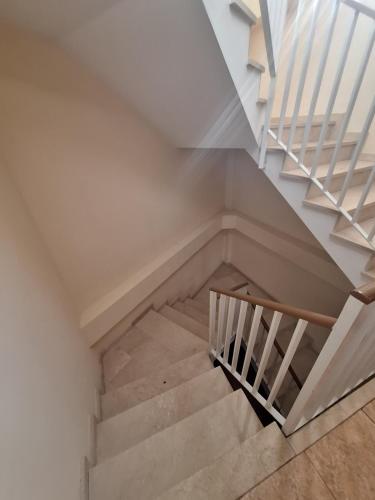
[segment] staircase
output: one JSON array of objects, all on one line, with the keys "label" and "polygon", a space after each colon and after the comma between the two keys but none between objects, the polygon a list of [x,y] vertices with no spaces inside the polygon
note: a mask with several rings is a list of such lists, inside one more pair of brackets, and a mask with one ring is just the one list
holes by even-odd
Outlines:
[{"label": "staircase", "polygon": [[[317,0],[302,1],[270,0],[258,3],[247,0],[203,0],[206,9],[251,127],[260,138],[260,150],[247,150],[274,185],[355,286],[375,277],[375,152],[373,122],[375,111],[375,98],[373,92],[373,49],[375,41],[375,10],[364,3],[354,0],[333,0],[329,3]],[[345,79],[351,79],[350,87],[345,87],[345,100],[340,94]],[[371,136],[371,153],[363,152],[370,132]],[[354,59],[352,47],[357,46],[361,40],[360,51]],[[328,69],[333,75],[329,83],[323,80]],[[244,54],[245,36],[244,25],[246,25],[248,51]],[[365,84],[371,94],[362,95]],[[232,39],[236,39],[236,46],[233,50]],[[314,74],[310,70],[313,58]],[[237,58],[233,53],[236,48],[238,52]]]},{"label": "staircase", "polygon": [[209,288],[216,286],[238,291],[251,290],[265,297],[264,292],[233,268],[223,265],[214,274],[207,283],[194,297],[163,306],[159,311],[150,310],[105,353],[102,360],[105,386],[105,392],[101,397],[102,420],[97,424],[95,464],[90,470],[89,481],[90,500],[171,498],[234,499],[239,498],[293,457],[293,452],[276,423],[264,427],[241,388],[234,391],[220,366],[214,367],[208,355],[208,306]]}]

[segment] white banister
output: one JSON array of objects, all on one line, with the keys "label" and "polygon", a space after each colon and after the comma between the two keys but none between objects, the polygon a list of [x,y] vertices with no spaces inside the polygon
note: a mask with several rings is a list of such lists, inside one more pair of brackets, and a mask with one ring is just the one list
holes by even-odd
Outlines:
[{"label": "white banister", "polygon": [[325,39],[323,52],[320,61],[316,77],[307,120],[305,126],[301,149],[298,157],[301,164],[303,164],[307,144],[310,136],[313,119],[319,95],[322,81],[327,62],[337,18],[340,4],[340,0],[334,0],[332,7],[330,20],[326,27]]},{"label": "white banister", "polygon": [[248,372],[250,365],[254,348],[255,342],[259,328],[260,321],[262,316],[263,307],[259,306],[256,306],[252,321],[248,342],[245,357],[243,366],[241,374],[241,379],[244,380],[247,378]]},{"label": "white banister", "polygon": [[343,140],[347,130],[357,99],[369,61],[374,44],[375,38],[375,26],[368,42],[367,48],[362,57],[362,59],[356,80],[351,94],[346,112],[342,122],[338,136],[336,140],[336,145],[331,160],[326,178],[324,184],[324,189],[329,190],[334,170],[342,145]]},{"label": "white banister", "polygon": [[228,360],[229,350],[232,338],[233,333],[234,313],[235,313],[236,299],[232,297],[229,300],[226,331],[225,338],[224,353],[224,357],[223,355],[224,362],[228,362]]},{"label": "white banister", "polygon": [[217,337],[216,350],[219,354],[221,352],[223,340],[225,326],[226,308],[227,310],[228,297],[224,295],[221,295],[219,301],[219,307],[218,326]]},{"label": "white banister", "polygon": [[[349,168],[339,197],[337,203],[338,206],[341,206],[351,182],[355,167],[359,158],[368,135],[369,130],[373,121],[375,114],[375,96],[374,96],[362,130],[351,159]],[[362,207],[356,210],[353,218],[353,222],[356,222],[358,219],[359,212]]]},{"label": "white banister", "polygon": [[274,342],[279,326],[282,317],[282,313],[275,311],[273,317],[270,328],[260,362],[257,374],[253,387],[253,391],[258,391],[259,387],[265,371]]},{"label": "white banister", "polygon": [[319,138],[318,145],[315,153],[311,170],[311,176],[315,176],[321,154],[326,137],[329,123],[339,88],[346,63],[349,51],[358,19],[358,11],[354,11],[353,18],[346,36],[344,45],[340,56],[339,63],[331,92]]},{"label": "white banister", "polygon": [[286,111],[289,98],[289,94],[293,75],[297,52],[299,39],[299,32],[301,28],[301,18],[304,4],[304,0],[298,0],[298,4],[296,16],[294,22],[292,42],[292,47],[289,60],[286,79],[280,114],[280,118],[279,125],[277,133],[277,138],[281,138],[283,133]]},{"label": "white banister", "polygon": [[289,367],[299,345],[303,335],[306,329],[308,322],[304,320],[299,320],[295,329],[291,340],[273,385],[271,391],[267,400],[267,406],[271,406],[273,403],[278,393],[286,375]]},{"label": "white banister", "polygon": [[356,209],[353,215],[352,219],[354,223],[358,221],[359,216],[373,183],[375,176],[375,167],[373,167],[365,185]]},{"label": "white banister", "polygon": [[217,296],[216,292],[210,291],[209,297],[210,301],[209,318],[209,345],[211,348],[214,344],[214,340],[216,323],[216,314]]},{"label": "white banister", "polygon": [[236,370],[237,366],[239,353],[243,336],[243,332],[246,319],[246,315],[248,307],[248,303],[242,301],[240,307],[239,316],[236,333],[234,349],[232,361],[231,366],[232,364],[232,372]]},{"label": "white banister", "polygon": [[287,150],[290,151],[293,145],[300,107],[306,80],[308,67],[309,65],[316,29],[317,21],[319,12],[318,5],[320,6],[324,0],[314,0],[312,7],[313,11],[312,19],[311,20],[309,34],[304,48],[304,52],[301,72],[294,107],[288,141]]},{"label": "white banister", "polygon": [[[299,388],[303,387],[291,365],[302,337],[309,322],[330,328],[335,322],[335,318],[322,315],[283,304],[232,291],[225,292],[219,289],[213,289],[210,293],[210,302],[209,349],[210,355],[214,358],[233,375],[281,425],[285,424],[286,418],[280,412],[276,398],[288,370]],[[276,339],[281,320],[284,314],[294,316],[298,313],[303,319],[299,319],[290,340],[285,353]],[[268,384],[265,372],[268,364],[275,361],[270,357],[273,347],[277,356],[281,356],[281,364],[274,383],[270,391],[268,399],[263,396]],[[263,317],[264,308],[273,313],[270,327]],[[262,349],[259,365],[255,350],[257,343]],[[258,335],[262,328],[266,336],[265,341]],[[238,368],[240,351],[243,360],[242,367]],[[248,320],[249,334],[247,338],[245,326]],[[233,348],[233,356],[229,355]],[[225,343],[223,338],[225,332]],[[264,306],[257,303],[264,303]]]},{"label": "white banister", "polygon": [[269,131],[271,120],[271,116],[273,104],[275,93],[276,82],[276,78],[272,77],[270,82],[266,112],[265,121],[262,132],[261,147],[259,162],[259,169],[265,169],[265,163],[267,147],[268,129]]}]

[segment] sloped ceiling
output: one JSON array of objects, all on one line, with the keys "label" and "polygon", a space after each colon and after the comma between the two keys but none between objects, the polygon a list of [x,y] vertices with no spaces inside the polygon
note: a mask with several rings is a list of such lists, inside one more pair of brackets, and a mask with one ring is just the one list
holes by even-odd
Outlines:
[{"label": "sloped ceiling", "polygon": [[1,0],[0,9],[1,17],[52,38],[79,58],[124,97],[178,147],[251,147],[254,139],[201,0],[48,0]]}]

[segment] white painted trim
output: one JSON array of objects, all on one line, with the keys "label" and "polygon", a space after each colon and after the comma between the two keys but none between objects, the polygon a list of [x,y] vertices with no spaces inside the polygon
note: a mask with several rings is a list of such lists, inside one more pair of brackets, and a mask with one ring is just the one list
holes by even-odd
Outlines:
[{"label": "white painted trim", "polygon": [[88,419],[88,438],[89,454],[88,458],[90,467],[94,467],[97,462],[97,457],[96,453],[97,447],[97,419],[95,415],[91,414]]},{"label": "white painted trim", "polygon": [[222,230],[222,215],[220,214],[196,230],[190,235],[158,257],[120,285],[90,306],[82,313],[80,323],[81,328],[88,338],[90,346],[94,344],[101,338],[115,325],[126,316],[149,295],[174,273],[198,251],[202,248],[215,236]]},{"label": "white painted trim", "polygon": [[80,487],[79,496],[80,500],[89,500],[89,462],[88,458],[85,456],[81,458],[80,471]]},{"label": "white painted trim", "polygon": [[98,389],[95,388],[95,391],[94,396],[95,396],[94,405],[95,417],[98,422],[100,422],[102,419],[102,414],[101,399],[101,395]]},{"label": "white painted trim", "polygon": [[[265,226],[257,223],[236,212],[225,212],[219,214],[196,230],[127,280],[121,285],[93,304],[82,313],[81,320],[81,329],[86,335],[91,346],[104,337],[107,332],[128,315],[150,295],[217,235],[223,231],[236,231],[263,246],[269,250],[290,261],[295,265],[313,274],[322,280],[341,290],[340,284],[332,275],[332,270],[335,265],[325,258],[313,253],[310,247],[303,242],[298,242],[275,233]],[[228,236],[223,258],[231,261],[230,241]]]},{"label": "white painted trim", "polygon": [[[230,214],[223,215],[223,229],[234,230],[265,247],[269,250],[288,260],[298,267],[309,272],[325,282],[341,290],[340,284],[336,278],[332,276],[332,269],[337,266],[328,259],[320,256],[312,251],[311,247],[304,242],[296,243],[292,238],[288,239],[270,230],[267,226],[255,222],[234,212]],[[345,286],[347,280],[343,279],[342,286]]]}]

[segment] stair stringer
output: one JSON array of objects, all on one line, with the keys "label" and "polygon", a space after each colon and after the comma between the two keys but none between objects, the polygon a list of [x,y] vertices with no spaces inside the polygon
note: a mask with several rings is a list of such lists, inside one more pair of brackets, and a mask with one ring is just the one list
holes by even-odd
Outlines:
[{"label": "stair stringer", "polygon": [[251,69],[247,67],[249,48],[249,38],[251,35],[251,29],[250,22],[236,10],[231,8],[228,0],[202,0],[230,74],[251,129],[253,135],[251,139],[252,148],[248,149],[249,154],[256,160],[258,156],[258,140],[261,126],[264,116],[264,109],[257,104],[262,73],[255,69]]},{"label": "stair stringer", "polygon": [[366,281],[362,274],[372,254],[372,252],[363,248],[353,246],[334,238],[331,234],[337,222],[338,214],[328,210],[321,210],[307,206],[304,202],[308,186],[311,181],[299,182],[285,178],[280,175],[285,155],[283,152],[268,152],[267,155],[266,167],[263,172],[272,183],[311,232],[352,283],[356,287]]}]

